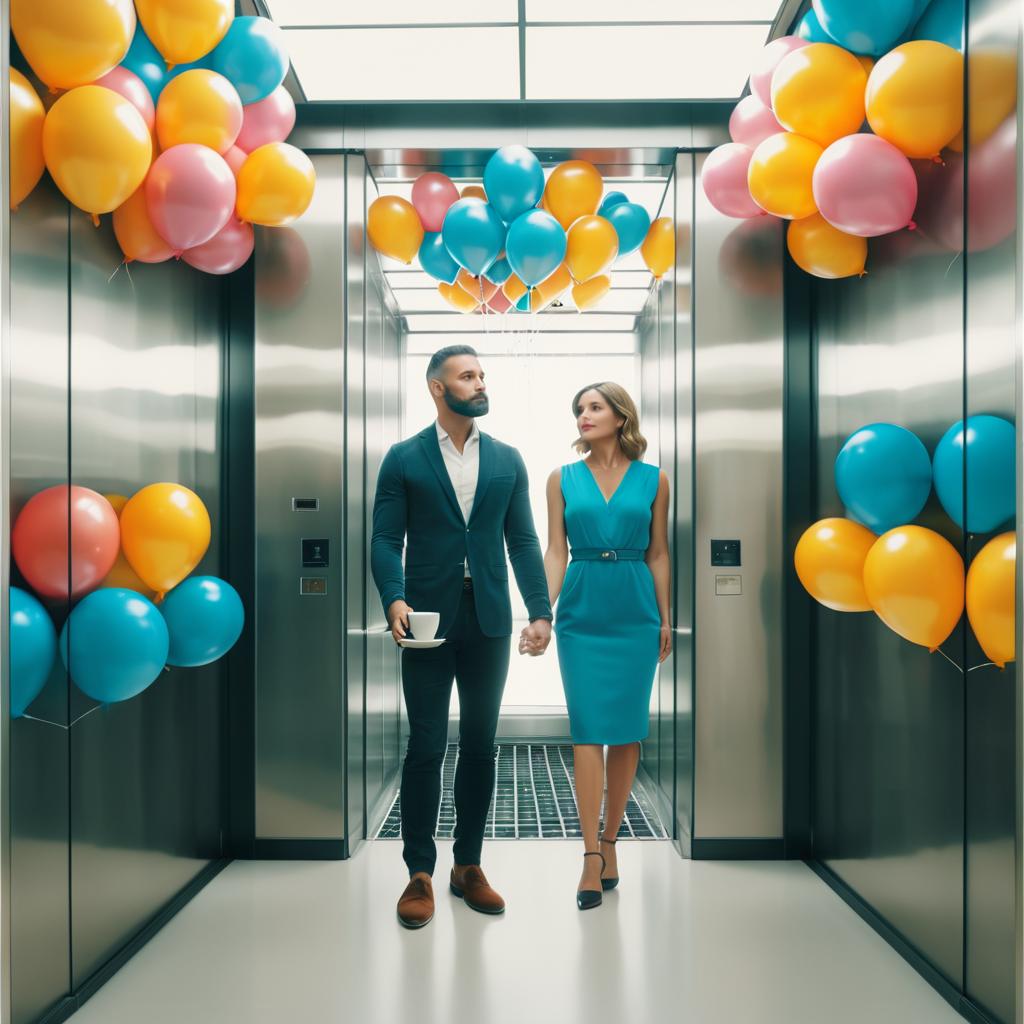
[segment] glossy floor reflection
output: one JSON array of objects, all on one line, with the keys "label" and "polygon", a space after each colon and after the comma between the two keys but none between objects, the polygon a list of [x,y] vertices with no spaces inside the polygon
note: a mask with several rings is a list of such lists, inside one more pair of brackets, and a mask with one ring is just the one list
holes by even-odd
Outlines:
[{"label": "glossy floor reflection", "polygon": [[452,844],[442,841],[434,879],[437,908],[434,920],[420,931],[406,931],[395,919],[395,903],[405,880],[399,842],[369,842],[348,862],[234,862],[72,1018],[76,1024],[269,1024],[372,1020],[388,1024],[507,1024],[628,1020],[698,1024],[904,1024],[957,1022],[961,1019],[898,955],[800,862],[694,862],[681,860],[668,842],[623,843],[619,846],[621,883],[597,909],[580,913],[573,902],[582,850],[576,841],[523,841],[485,843],[483,868],[509,905],[504,917],[475,914],[446,889]]}]

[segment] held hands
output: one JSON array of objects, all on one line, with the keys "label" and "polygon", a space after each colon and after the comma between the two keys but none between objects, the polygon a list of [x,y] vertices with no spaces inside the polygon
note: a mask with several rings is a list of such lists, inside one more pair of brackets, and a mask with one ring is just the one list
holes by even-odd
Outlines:
[{"label": "held hands", "polygon": [[408,613],[415,610],[403,600],[396,600],[388,608],[388,618],[392,635],[396,643],[401,639],[405,639],[409,626]]},{"label": "held hands", "polygon": [[519,655],[526,654],[535,657],[543,654],[549,645],[551,637],[551,622],[547,619],[536,619],[522,630],[518,650]]},{"label": "held hands", "polygon": [[660,648],[658,662],[662,663],[672,651],[672,628],[668,625],[662,625],[660,628]]}]

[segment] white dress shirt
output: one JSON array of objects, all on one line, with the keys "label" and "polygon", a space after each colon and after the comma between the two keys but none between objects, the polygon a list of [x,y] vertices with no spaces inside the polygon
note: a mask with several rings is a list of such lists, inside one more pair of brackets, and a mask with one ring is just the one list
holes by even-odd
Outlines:
[{"label": "white dress shirt", "polygon": [[[479,472],[479,451],[480,433],[477,422],[474,420],[462,453],[459,452],[451,438],[438,421],[435,422],[440,448],[455,494],[467,524],[473,507]],[[468,558],[464,563],[464,576],[469,578]]]}]

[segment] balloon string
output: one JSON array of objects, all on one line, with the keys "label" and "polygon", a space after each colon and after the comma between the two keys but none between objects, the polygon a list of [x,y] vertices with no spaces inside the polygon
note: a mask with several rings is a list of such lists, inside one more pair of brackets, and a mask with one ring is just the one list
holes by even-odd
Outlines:
[{"label": "balloon string", "polygon": [[101,703],[92,708],[67,725],[30,715],[24,714],[20,717],[30,720],[52,725],[62,729],[67,730],[90,715],[94,712],[106,706]]},{"label": "balloon string", "polygon": [[991,666],[998,667],[995,662],[990,661],[972,667],[967,670],[968,673],[975,671],[979,669]]},{"label": "balloon string", "polygon": [[959,671],[963,672],[963,668],[959,665],[942,650],[941,647],[937,647],[936,650],[942,656]]}]

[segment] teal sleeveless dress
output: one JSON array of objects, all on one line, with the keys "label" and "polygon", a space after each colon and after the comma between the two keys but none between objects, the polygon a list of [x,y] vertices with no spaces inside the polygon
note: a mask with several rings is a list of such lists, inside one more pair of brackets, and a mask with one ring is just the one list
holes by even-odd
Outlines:
[{"label": "teal sleeveless dress", "polygon": [[[660,617],[652,575],[641,555],[639,560],[570,560],[556,608],[554,630],[573,743],[618,745],[645,739],[648,735],[650,699],[660,651]],[[570,550],[627,549],[645,551],[649,547],[652,507],[659,486],[659,468],[638,460],[631,463],[618,488],[607,503],[589,467],[582,461],[561,467],[561,488],[565,503],[565,521]]]}]

